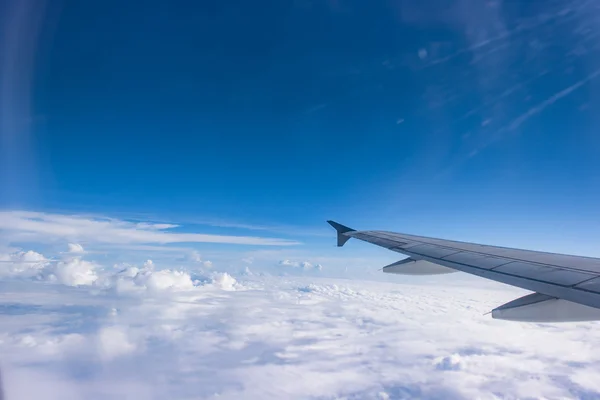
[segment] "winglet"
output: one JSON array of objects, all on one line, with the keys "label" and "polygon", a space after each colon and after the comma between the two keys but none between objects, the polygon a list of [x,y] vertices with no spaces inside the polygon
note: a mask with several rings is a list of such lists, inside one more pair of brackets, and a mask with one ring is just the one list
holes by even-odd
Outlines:
[{"label": "winglet", "polygon": [[331,220],[326,221],[334,228],[336,229],[337,233],[337,245],[338,247],[342,247],[351,237],[352,236],[348,236],[344,233],[356,231],[355,230],[343,225]]}]

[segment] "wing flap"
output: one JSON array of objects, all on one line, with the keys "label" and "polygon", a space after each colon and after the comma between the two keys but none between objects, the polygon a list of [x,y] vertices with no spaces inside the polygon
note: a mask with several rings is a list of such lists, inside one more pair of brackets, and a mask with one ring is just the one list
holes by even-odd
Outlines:
[{"label": "wing flap", "polygon": [[599,277],[584,282],[576,285],[576,288],[592,292],[600,293],[600,277]]}]

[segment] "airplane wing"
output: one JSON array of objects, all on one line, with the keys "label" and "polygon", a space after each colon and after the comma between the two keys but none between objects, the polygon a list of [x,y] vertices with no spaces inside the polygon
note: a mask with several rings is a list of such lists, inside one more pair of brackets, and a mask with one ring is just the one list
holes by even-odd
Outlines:
[{"label": "airplane wing", "polygon": [[535,292],[492,310],[492,318],[532,322],[563,322],[600,320],[600,259],[587,257],[533,251],[439,239],[385,231],[357,231],[333,221],[327,221],[337,230],[337,243],[340,248],[351,238],[362,240],[408,256],[409,257],[382,268],[385,273],[420,275],[439,274],[461,271]]}]

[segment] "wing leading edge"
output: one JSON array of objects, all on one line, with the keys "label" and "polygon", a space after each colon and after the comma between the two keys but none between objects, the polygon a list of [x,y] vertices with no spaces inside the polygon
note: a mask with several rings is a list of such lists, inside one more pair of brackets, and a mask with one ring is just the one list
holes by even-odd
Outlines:
[{"label": "wing leading edge", "polygon": [[383,271],[387,273],[419,275],[460,271],[536,292],[501,306],[492,311],[492,318],[522,321],[539,322],[555,322],[600,320],[600,259],[593,258],[516,249],[447,240],[383,231],[357,231],[332,221],[327,221],[337,230],[337,244],[341,247],[351,238],[356,238],[405,255],[410,258],[385,266]]}]

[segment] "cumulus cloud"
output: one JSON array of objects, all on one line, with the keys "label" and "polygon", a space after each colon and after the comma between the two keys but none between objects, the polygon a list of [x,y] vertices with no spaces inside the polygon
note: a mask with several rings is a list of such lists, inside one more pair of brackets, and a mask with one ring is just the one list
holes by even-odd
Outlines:
[{"label": "cumulus cloud", "polygon": [[94,262],[85,260],[79,256],[66,256],[63,260],[51,261],[39,253],[32,251],[0,255],[1,277],[32,279],[69,286],[92,286],[102,289],[115,289],[119,293],[141,291],[157,292],[190,290],[197,286],[188,272],[174,269],[163,269],[157,270],[153,260],[146,260],[141,266],[137,266],[128,264],[116,265],[111,269],[107,269]]},{"label": "cumulus cloud", "polygon": [[189,274],[182,271],[175,271],[167,269],[148,273],[136,277],[138,281],[142,281],[144,286],[153,291],[172,290],[187,290],[192,289],[194,285]]},{"label": "cumulus cloud", "polygon": [[245,236],[231,236],[195,233],[172,232],[175,225],[166,224],[140,223],[110,218],[89,217],[85,216],[22,211],[0,211],[0,232],[4,232],[13,241],[46,241],[60,239],[72,242],[86,242],[110,244],[160,244],[201,242],[275,246],[299,244],[294,241],[282,239]]},{"label": "cumulus cloud", "polygon": [[174,292],[190,290],[196,286],[189,273],[184,271],[178,270],[166,269],[156,270],[153,260],[147,260],[142,267],[131,266],[127,266],[108,278],[103,282],[103,286],[109,288],[115,288],[119,293],[132,292],[147,291],[155,293],[164,292]]},{"label": "cumulus cloud", "polygon": [[227,273],[215,273],[212,278],[214,285],[224,290],[228,290],[230,291],[235,290],[237,285],[237,281],[232,276]]},{"label": "cumulus cloud", "polygon": [[458,370],[462,369],[463,365],[463,360],[459,354],[453,354],[450,356],[439,357],[434,360],[434,365],[437,369],[442,370]]},{"label": "cumulus cloud", "polygon": [[82,245],[75,243],[68,243],[68,252],[71,253],[84,253],[84,249]]},{"label": "cumulus cloud", "polygon": [[31,250],[25,252],[21,251],[8,254],[0,254],[0,276],[27,277],[32,277],[37,276],[49,265],[50,261],[41,254]]},{"label": "cumulus cloud", "polygon": [[293,261],[286,259],[279,261],[279,265],[282,266],[287,267],[298,268],[304,270],[314,270],[321,271],[323,268],[321,264],[313,264],[307,261]]},{"label": "cumulus cloud", "polygon": [[187,254],[179,259],[179,261],[187,262],[195,264],[205,266],[203,267],[211,268],[213,265],[212,261],[208,260],[204,260],[200,253],[196,250],[192,250]]},{"label": "cumulus cloud", "polygon": [[99,279],[96,271],[97,265],[91,262],[83,260],[78,257],[69,260],[58,262],[52,272],[49,276],[49,280],[58,282],[68,286],[92,285]]},{"label": "cumulus cloud", "polygon": [[69,286],[91,285],[99,278],[95,270],[99,267],[95,264],[84,260],[80,257],[68,257],[62,260],[50,260],[41,254],[31,250],[26,252],[21,251],[9,254],[4,254],[0,255],[0,277],[25,278],[32,278],[51,282],[55,282]]}]

